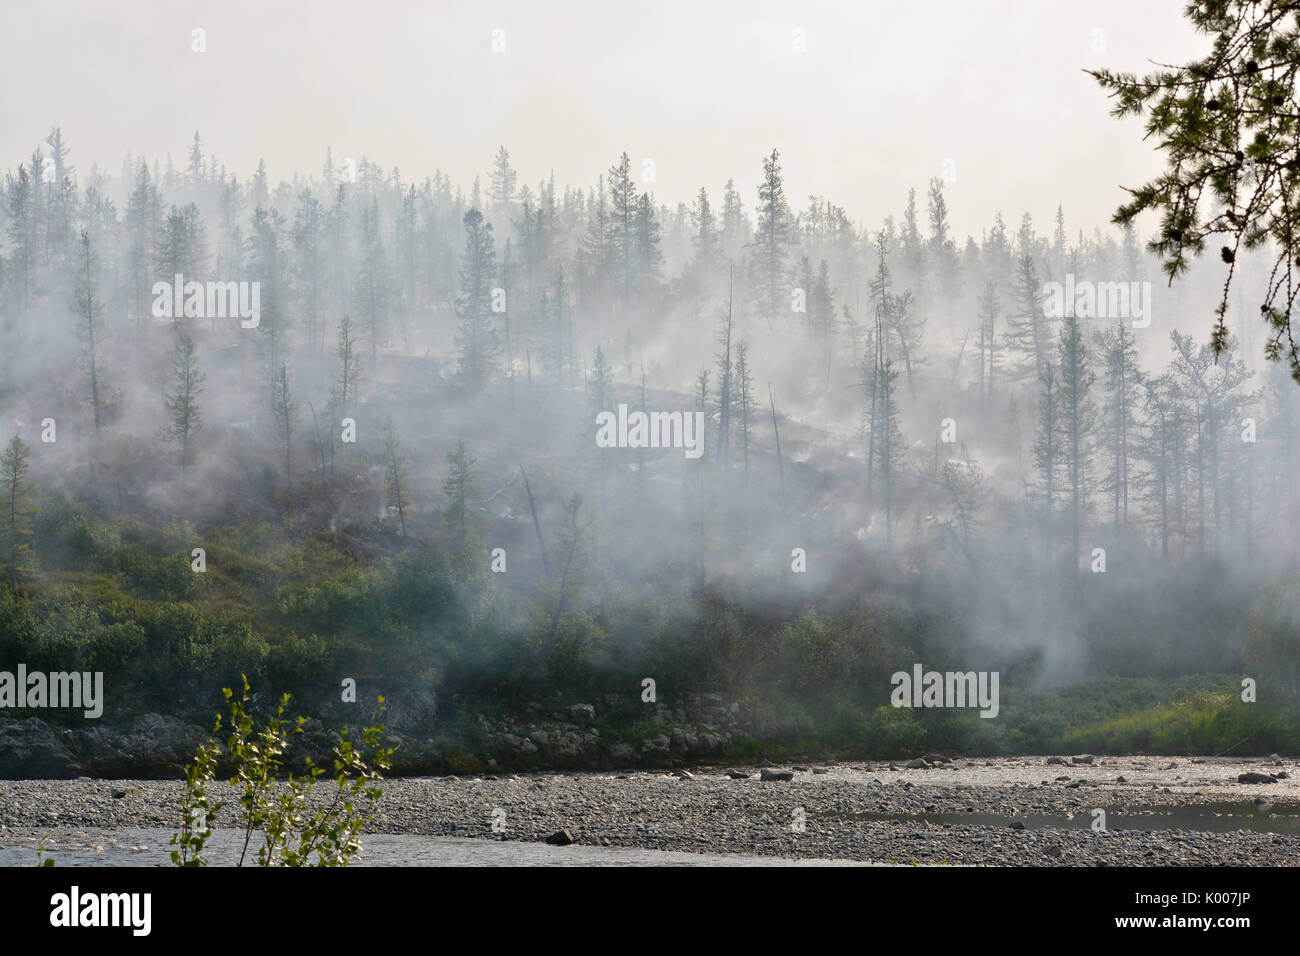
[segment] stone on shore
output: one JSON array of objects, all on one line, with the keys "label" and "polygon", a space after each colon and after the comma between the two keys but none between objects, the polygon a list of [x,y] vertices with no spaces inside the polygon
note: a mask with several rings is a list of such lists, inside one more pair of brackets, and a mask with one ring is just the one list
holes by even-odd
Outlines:
[{"label": "stone on shore", "polygon": [[1273,784],[1278,781],[1274,776],[1255,772],[1246,772],[1238,776],[1237,782],[1245,784]]}]

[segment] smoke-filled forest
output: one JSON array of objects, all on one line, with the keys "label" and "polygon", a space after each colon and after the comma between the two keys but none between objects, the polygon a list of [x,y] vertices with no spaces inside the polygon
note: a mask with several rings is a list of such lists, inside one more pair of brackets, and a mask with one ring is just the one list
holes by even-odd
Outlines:
[{"label": "smoke-filled forest", "polygon": [[[757,192],[714,181],[675,206],[656,199],[654,162],[616,154],[595,182],[523,181],[507,143],[472,181],[326,152],[318,169],[231,169],[201,130],[166,156],[79,154],[73,130],[52,126],[27,155],[7,156],[0,207],[0,566],[0,659],[36,670],[104,672],[103,723],[124,728],[147,713],[201,725],[242,672],[265,697],[287,690],[327,720],[350,720],[345,686],[388,699],[401,769],[663,764],[810,752],[898,756],[945,748],[984,754],[1049,751],[1268,752],[1296,732],[1300,389],[1285,363],[1268,361],[1258,293],[1270,281],[1268,249],[1239,255],[1221,355],[1210,341],[1226,266],[1209,255],[1171,282],[1140,229],[1075,219],[1069,207],[1005,210],[969,236],[955,232],[945,176],[921,177],[882,222],[851,219],[838,195],[790,195],[781,147],[735,158],[737,176],[762,170]],[[891,674],[914,667],[1001,673],[999,713],[891,707]],[[537,726],[582,726],[580,734],[526,739]],[[1257,682],[1258,703],[1243,706],[1243,678]]]}]

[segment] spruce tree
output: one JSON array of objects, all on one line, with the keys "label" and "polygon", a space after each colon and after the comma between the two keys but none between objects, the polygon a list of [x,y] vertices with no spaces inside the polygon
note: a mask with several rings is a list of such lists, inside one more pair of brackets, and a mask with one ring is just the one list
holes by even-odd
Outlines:
[{"label": "spruce tree", "polygon": [[11,590],[17,588],[20,572],[31,570],[32,555],[28,539],[33,533],[30,518],[36,512],[30,498],[36,488],[26,478],[30,468],[29,462],[30,448],[15,434],[6,449],[0,455],[0,493],[4,500],[3,552]]},{"label": "spruce tree", "polygon": [[169,422],[160,432],[161,440],[179,443],[181,468],[183,475],[190,463],[195,436],[202,426],[202,418],[197,399],[202,390],[204,376],[198,364],[198,356],[193,339],[185,326],[180,326],[175,334],[176,341],[173,364],[173,390],[165,399]]},{"label": "spruce tree", "polygon": [[465,244],[460,275],[460,295],[458,299],[459,326],[455,341],[459,360],[459,373],[473,394],[480,392],[489,381],[499,349],[498,334],[491,309],[492,287],[496,269],[492,227],[486,223],[478,210],[472,208],[465,213],[462,221],[465,232]]}]

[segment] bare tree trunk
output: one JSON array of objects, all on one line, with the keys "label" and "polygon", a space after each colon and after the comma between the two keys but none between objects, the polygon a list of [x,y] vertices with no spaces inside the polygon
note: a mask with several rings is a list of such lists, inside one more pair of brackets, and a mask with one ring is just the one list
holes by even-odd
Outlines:
[{"label": "bare tree trunk", "polygon": [[782,496],[784,498],[785,489],[783,463],[779,438],[779,430],[770,380],[768,385],[772,419],[776,444],[776,448],[780,477]]},{"label": "bare tree trunk", "polygon": [[549,579],[550,575],[549,562],[546,551],[533,496],[526,472],[521,463],[520,470],[524,478],[525,487],[529,503],[545,574]]}]

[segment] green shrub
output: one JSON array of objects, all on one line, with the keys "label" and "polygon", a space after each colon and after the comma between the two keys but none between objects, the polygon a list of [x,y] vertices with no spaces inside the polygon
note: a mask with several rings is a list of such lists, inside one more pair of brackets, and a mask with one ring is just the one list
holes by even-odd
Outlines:
[{"label": "green shrub", "polygon": [[233,767],[229,784],[240,792],[240,828],[245,836],[237,866],[244,865],[255,833],[260,839],[255,859],[260,866],[347,866],[360,851],[359,833],[374,816],[382,794],[382,772],[391,765],[392,748],[381,747],[383,725],[375,723],[385,710],[383,696],[364,731],[361,751],[354,747],[345,728],[334,751],[334,780],[337,790],[333,800],[313,809],[306,805],[324,771],[307,758],[308,773],[302,777],[277,781],[290,735],[301,732],[306,719],[300,716],[291,730],[284,714],[291,696],[284,694],[274,715],[258,732],[249,713],[250,687],[244,679],[242,697],[236,701],[230,688],[222,688],[228,705],[230,734],[223,748],[216,740],[222,726],[218,715],[209,742],[200,747],[193,762],[185,768],[185,790],[181,798],[182,826],[171,838],[173,864],[184,866],[206,866],[205,847],[211,836],[210,822],[223,805],[208,798],[207,787],[215,778],[219,763],[224,759]]}]

